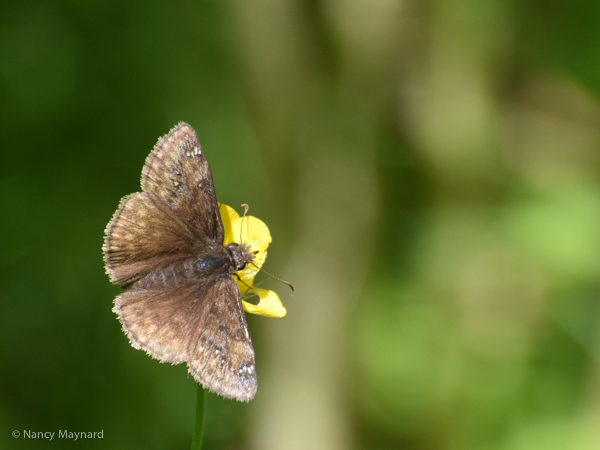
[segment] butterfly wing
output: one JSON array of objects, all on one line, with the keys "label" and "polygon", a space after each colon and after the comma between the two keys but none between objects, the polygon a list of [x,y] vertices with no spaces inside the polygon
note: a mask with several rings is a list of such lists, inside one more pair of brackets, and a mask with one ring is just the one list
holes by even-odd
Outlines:
[{"label": "butterfly wing", "polygon": [[147,158],[142,173],[141,185],[143,190],[162,202],[172,211],[175,216],[185,224],[199,242],[214,242],[222,245],[224,237],[223,227],[214,189],[212,177],[208,163],[202,150],[196,133],[190,125],[181,122],[166,135],[159,139],[153,150]]},{"label": "butterfly wing", "polygon": [[133,347],[144,350],[153,357],[163,362],[177,364],[188,361],[187,351],[189,336],[193,334],[192,327],[196,325],[195,321],[189,320],[193,315],[193,308],[196,295],[196,287],[190,284],[173,288],[166,286],[160,289],[147,289],[133,288],[117,296],[113,310],[118,315],[124,330]]},{"label": "butterfly wing", "polygon": [[212,286],[208,296],[211,300],[207,302],[200,326],[196,328],[194,333],[189,342],[188,352],[189,358],[188,362],[189,370],[196,380],[211,390],[229,398],[234,398],[240,401],[248,401],[255,397],[257,389],[257,379],[255,365],[255,355],[245,315],[241,301],[239,288],[231,277],[220,277]]},{"label": "butterfly wing", "polygon": [[121,284],[136,280],[164,265],[170,265],[176,262],[190,257],[196,244],[192,233],[189,228],[170,213],[167,207],[151,197],[147,192],[130,194],[122,199],[118,208],[106,228],[103,248],[106,271],[109,275],[111,282]]},{"label": "butterfly wing", "polygon": [[257,388],[255,365],[255,356],[237,286],[233,278],[219,275],[206,278],[201,283],[188,283],[174,288],[165,286],[157,289],[134,288],[117,297],[113,311],[118,314],[124,329],[134,347],[143,350],[160,361],[174,363],[187,362],[189,371],[195,379],[207,388],[221,395],[241,401],[249,401],[255,396]]},{"label": "butterfly wing", "polygon": [[124,197],[105,231],[105,240],[103,248],[106,271],[113,283],[122,284],[137,280],[161,266],[166,266],[201,253],[212,252],[223,244],[224,233],[209,166],[200,146],[197,135],[191,126],[182,122],[159,140],[146,160],[141,181],[143,192]]}]

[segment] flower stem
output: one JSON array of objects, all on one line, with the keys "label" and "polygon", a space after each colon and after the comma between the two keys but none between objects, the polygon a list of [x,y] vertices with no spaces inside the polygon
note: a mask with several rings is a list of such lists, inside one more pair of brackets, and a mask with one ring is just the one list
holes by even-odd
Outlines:
[{"label": "flower stem", "polygon": [[201,450],[202,446],[203,438],[204,412],[205,412],[205,393],[202,385],[198,384],[197,391],[197,395],[196,416],[194,432],[192,444],[192,450]]}]

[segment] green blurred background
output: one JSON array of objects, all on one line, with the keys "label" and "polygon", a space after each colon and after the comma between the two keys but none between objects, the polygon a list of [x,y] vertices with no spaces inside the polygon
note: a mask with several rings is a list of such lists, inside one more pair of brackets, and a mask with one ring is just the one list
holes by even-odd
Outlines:
[{"label": "green blurred background", "polygon": [[[262,275],[264,286],[278,291],[289,313],[284,319],[248,318],[256,349],[260,391],[249,405],[208,396],[205,449],[323,450],[362,449],[453,450],[600,449],[600,4],[595,0],[481,0],[113,1],[3,1],[0,14],[0,449],[187,449],[193,429],[196,385],[183,366],[163,365],[130,347],[110,306],[119,289],[109,284],[102,261],[103,230],[122,196],[138,190],[142,163],[157,139],[182,119],[195,127],[210,162],[219,200],[233,206],[250,203],[250,213],[266,221],[274,237],[265,269],[294,283],[298,293],[291,298],[286,287]],[[11,431],[66,431],[104,431],[104,439],[82,441],[13,439]]]}]

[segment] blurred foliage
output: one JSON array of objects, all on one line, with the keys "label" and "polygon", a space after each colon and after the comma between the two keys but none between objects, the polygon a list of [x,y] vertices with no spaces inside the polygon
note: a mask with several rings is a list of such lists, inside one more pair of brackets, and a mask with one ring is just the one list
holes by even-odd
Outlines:
[{"label": "blurred foliage", "polygon": [[[600,4],[594,0],[514,1],[268,1],[57,1],[4,2],[0,7],[0,296],[0,448],[189,448],[193,428],[195,384],[183,366],[162,365],[129,346],[110,307],[119,289],[109,284],[101,259],[102,232],[122,196],[138,190],[143,161],[157,139],[182,119],[196,128],[211,165],[219,200],[231,205],[245,204],[270,227],[273,239],[265,269],[293,281],[299,295],[284,301],[289,315],[283,320],[249,317],[258,358],[259,394],[248,406],[208,395],[205,448],[316,449],[596,449],[600,447],[600,108]],[[53,431],[104,431],[104,439],[84,441],[13,439],[12,430]]]}]

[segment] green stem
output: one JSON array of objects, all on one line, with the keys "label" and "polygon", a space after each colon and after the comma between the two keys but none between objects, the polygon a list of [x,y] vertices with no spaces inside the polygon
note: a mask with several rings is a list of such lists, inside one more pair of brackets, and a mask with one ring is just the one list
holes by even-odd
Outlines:
[{"label": "green stem", "polygon": [[201,450],[202,446],[203,438],[203,427],[204,423],[205,403],[205,393],[202,385],[198,384],[197,397],[196,416],[194,432],[192,444],[192,450]]}]

